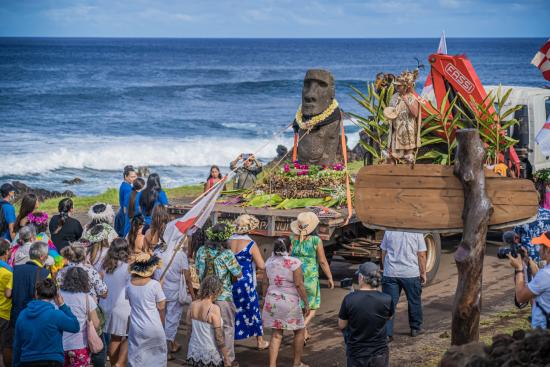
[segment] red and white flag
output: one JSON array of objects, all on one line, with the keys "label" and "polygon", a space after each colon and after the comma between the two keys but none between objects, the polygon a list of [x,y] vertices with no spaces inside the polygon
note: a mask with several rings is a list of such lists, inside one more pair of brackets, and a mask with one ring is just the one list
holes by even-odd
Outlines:
[{"label": "red and white flag", "polygon": [[[433,83],[431,77],[431,73],[429,73],[420,96],[435,103],[435,97],[433,89]],[[446,43],[445,32],[443,31],[441,35],[439,44],[438,49],[436,53],[439,54],[447,54],[447,47]]]},{"label": "red and white flag", "polygon": [[195,204],[183,217],[174,220],[168,223],[166,226],[163,238],[168,247],[167,253],[171,253],[185,235],[190,235],[197,229],[202,227],[209,217],[221,193],[226,182],[230,180],[235,174],[232,172],[220,181],[205,195],[199,200]]},{"label": "red and white flag", "polygon": [[543,126],[539,133],[538,133],[536,137],[536,141],[540,148],[544,156],[550,156],[550,116],[549,114],[547,121]]},{"label": "red and white flag", "polygon": [[535,66],[542,72],[544,79],[545,79],[550,81],[550,38],[541,48],[534,57],[530,63]]}]

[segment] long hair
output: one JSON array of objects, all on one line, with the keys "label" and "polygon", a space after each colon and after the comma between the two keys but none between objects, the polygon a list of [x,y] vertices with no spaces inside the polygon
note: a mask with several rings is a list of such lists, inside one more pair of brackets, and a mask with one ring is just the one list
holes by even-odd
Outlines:
[{"label": "long hair", "polygon": [[59,202],[58,207],[60,218],[58,225],[58,226],[54,232],[54,234],[58,233],[61,230],[69,216],[69,212],[73,209],[73,203],[72,199],[68,198],[64,198]]},{"label": "long hair", "polygon": [[143,178],[139,177],[133,182],[132,189],[132,191],[130,195],[128,207],[128,214],[129,218],[133,218],[135,215],[135,209],[136,199],[137,193],[141,190],[142,190],[145,185],[145,181]]},{"label": "long hair", "polygon": [[128,242],[122,238],[115,238],[111,244],[102,265],[102,267],[107,273],[112,274],[116,270],[119,261],[124,262],[128,262],[129,248]]},{"label": "long hair", "polygon": [[144,218],[142,215],[137,215],[137,216],[132,217],[130,230],[128,235],[129,251],[132,254],[136,252],[136,241],[137,237],[145,223]]},{"label": "long hair", "polygon": [[21,203],[20,210],[15,222],[15,232],[18,232],[21,227],[20,223],[22,219],[27,217],[31,213],[35,210],[36,204],[39,201],[36,195],[32,193],[28,193],[23,196]]},{"label": "long hair", "polygon": [[160,238],[163,236],[167,223],[170,222],[171,218],[166,207],[162,205],[158,205],[154,207],[152,215],[152,219],[150,228],[151,232],[151,237],[157,236]]},{"label": "long hair", "polygon": [[152,212],[155,203],[159,195],[159,194],[162,189],[159,174],[154,173],[148,176],[146,188],[144,189],[140,198],[140,206],[144,208],[144,215],[150,216]]},{"label": "long hair", "polygon": [[[221,173],[221,171],[217,165],[212,165],[210,168],[209,175],[207,179],[207,181],[211,179],[212,178],[218,179],[222,179],[223,177]],[[212,171],[213,169],[217,169],[218,171],[218,177],[213,177],[212,175]]]},{"label": "long hair", "polygon": [[[109,248],[109,243],[108,239],[104,239],[100,241],[93,243],[88,247],[87,252],[88,259],[91,264],[94,265],[99,261],[98,257],[101,252],[101,248]],[[104,225],[102,223],[94,225],[90,230],[90,233],[95,236],[99,234],[100,232],[104,230]]]}]

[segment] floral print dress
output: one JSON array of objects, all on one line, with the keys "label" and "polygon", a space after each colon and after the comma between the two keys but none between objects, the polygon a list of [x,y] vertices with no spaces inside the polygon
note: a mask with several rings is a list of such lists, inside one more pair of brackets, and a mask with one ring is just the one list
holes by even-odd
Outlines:
[{"label": "floral print dress", "polygon": [[269,280],[269,285],[266,296],[262,315],[264,327],[268,328],[284,330],[298,330],[304,328],[304,320],[300,303],[300,298],[295,285],[293,276],[293,272],[302,265],[301,261],[293,257],[287,256],[279,256],[273,255],[266,261],[266,275]]},{"label": "floral print dress", "polygon": [[259,336],[263,335],[262,324],[259,305],[259,298],[255,288],[255,280],[254,271],[252,266],[253,262],[251,251],[254,241],[250,241],[248,245],[235,256],[242,270],[242,277],[234,283],[232,291],[233,295],[233,300],[237,310],[235,318],[235,339],[240,340],[255,336]]},{"label": "floral print dress", "polygon": [[321,300],[317,253],[317,248],[320,242],[320,237],[311,235],[300,243],[298,239],[291,237],[292,247],[291,256],[295,257],[301,261],[305,287],[310,310],[314,310],[319,309]]}]

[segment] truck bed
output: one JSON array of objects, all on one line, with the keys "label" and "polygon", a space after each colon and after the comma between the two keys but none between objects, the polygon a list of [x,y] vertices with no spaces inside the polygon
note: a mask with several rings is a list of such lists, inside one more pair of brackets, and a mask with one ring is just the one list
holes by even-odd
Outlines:
[{"label": "truck bed", "polygon": [[[256,216],[260,221],[259,227],[251,234],[270,237],[287,236],[290,234],[290,224],[301,212],[312,211],[306,208],[296,209],[278,209],[246,207],[235,205],[223,205],[217,204],[211,215],[211,220],[214,223],[220,220],[232,220],[242,214],[248,214]],[[320,218],[319,233],[321,239],[326,240],[330,239],[334,229],[342,227],[345,223],[347,218],[347,209],[335,209],[340,215],[334,218]],[[175,217],[184,215],[191,207],[190,205],[169,206],[169,212]],[[354,223],[358,221],[354,212],[349,223]]]}]

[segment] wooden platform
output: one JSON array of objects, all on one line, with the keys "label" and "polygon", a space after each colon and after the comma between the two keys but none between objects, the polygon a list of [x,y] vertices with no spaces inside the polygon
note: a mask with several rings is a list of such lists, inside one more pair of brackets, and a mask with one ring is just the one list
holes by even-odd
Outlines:
[{"label": "wooden platform", "polygon": [[[463,191],[461,183],[453,174],[453,167],[447,166],[418,164],[414,168],[404,165],[377,165],[363,167],[358,173],[355,185],[355,208],[357,216],[366,227],[389,230],[394,229],[418,231],[447,232],[458,232],[462,230]],[[503,178],[486,169],[486,189],[495,210],[490,221],[490,228],[504,228],[531,221],[537,215],[538,197],[533,182],[525,179]]]}]

